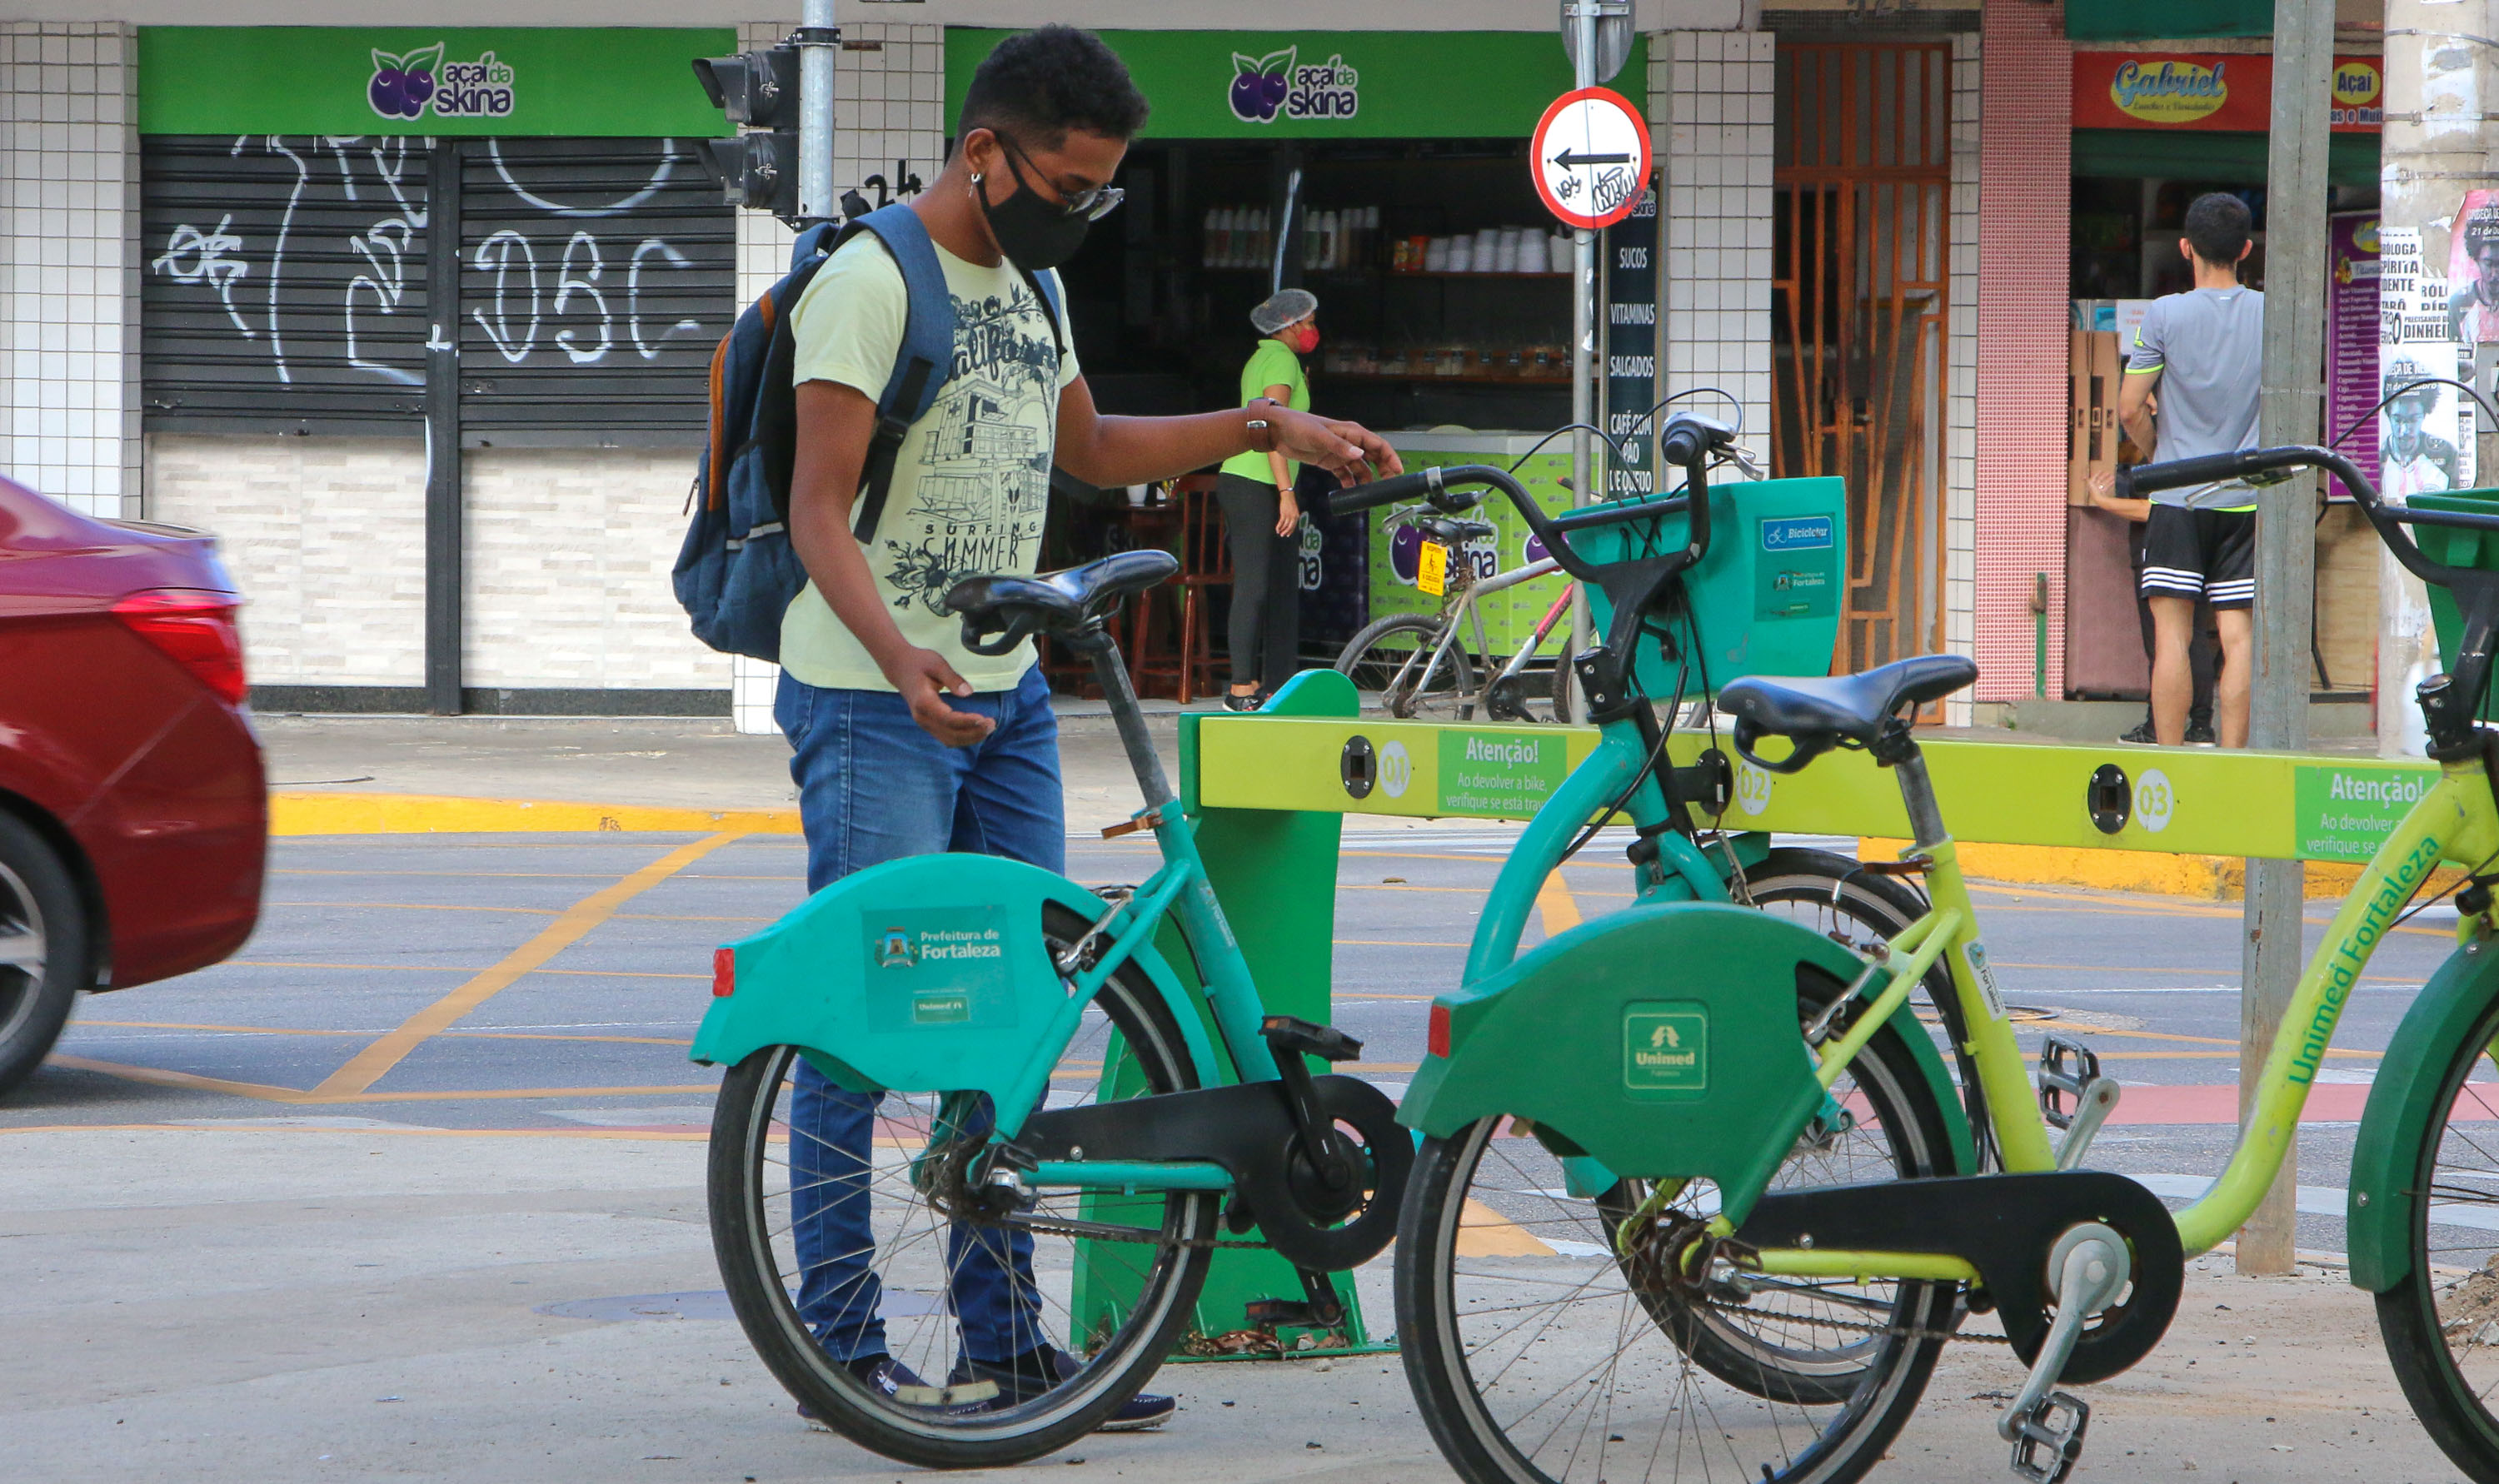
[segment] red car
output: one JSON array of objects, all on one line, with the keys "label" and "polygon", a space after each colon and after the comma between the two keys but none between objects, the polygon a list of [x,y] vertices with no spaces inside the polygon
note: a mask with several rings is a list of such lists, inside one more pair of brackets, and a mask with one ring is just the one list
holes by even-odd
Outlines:
[{"label": "red car", "polygon": [[78,990],[122,988],[201,968],[230,955],[253,931],[261,898],[267,837],[266,784],[260,748],[248,721],[235,591],[207,535],[175,528],[90,518],[0,478],[0,1094],[30,1074],[56,1042]]}]

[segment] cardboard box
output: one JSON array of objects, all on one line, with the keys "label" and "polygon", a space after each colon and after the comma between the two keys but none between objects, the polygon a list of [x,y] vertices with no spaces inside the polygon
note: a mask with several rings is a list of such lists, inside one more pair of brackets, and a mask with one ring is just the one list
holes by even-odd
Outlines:
[{"label": "cardboard box", "polygon": [[2120,434],[2117,412],[2122,366],[2118,332],[2075,330],[2069,333],[2069,412],[2068,504],[2076,507],[2089,504],[2089,482],[2095,473],[2115,473]]}]

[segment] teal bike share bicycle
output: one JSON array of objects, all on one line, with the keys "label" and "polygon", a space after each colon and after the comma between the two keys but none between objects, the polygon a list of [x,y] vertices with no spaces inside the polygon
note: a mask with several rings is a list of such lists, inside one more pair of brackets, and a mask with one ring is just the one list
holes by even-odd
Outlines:
[{"label": "teal bike share bicycle", "polygon": [[[1329,1025],[1269,1014],[1206,871],[1192,819],[1168,782],[1105,621],[1123,599],[1173,575],[1169,554],[1138,550],[1043,577],[973,577],[946,595],[975,651],[999,654],[1038,632],[1090,661],[1136,777],[1161,863],[1141,886],[1091,887],[1008,858],[954,854],[893,860],[831,884],[765,931],[717,951],[714,998],[692,1048],[696,1062],[727,1065],[710,1145],[710,1206],[717,1255],[735,1312],[768,1368],[810,1413],[863,1446],[921,1467],[993,1467],[1037,1457],[1106,1422],[1185,1341],[1216,1248],[1272,1249],[1299,1273],[1299,1289],[1249,1306],[1253,1323],[1328,1326],[1343,1313],[1338,1274],[1377,1258],[1392,1239],[1416,1146],[1379,1089],[1324,1068],[1355,1058],[1360,1043]],[[1427,469],[1338,496],[1340,513],[1420,498],[1452,514],[1477,502],[1467,483],[1502,490],[1568,570],[1611,597],[1612,638],[1580,670],[1604,725],[1598,752],[1528,827],[1485,907],[1474,961],[1509,956],[1546,877],[1616,812],[1628,811],[1640,899],[1742,902],[1851,946],[1880,945],[1925,911],[1915,891],[1835,855],[1704,827],[1729,805],[1733,773],[1722,757],[1687,770],[1667,764],[1658,704],[1641,704],[1639,674],[1613,661],[1648,635],[1675,676],[1702,664],[1714,618],[1686,599],[1687,582],[1735,590],[1733,632],[1772,601],[1805,612],[1745,565],[1771,537],[1711,553],[1712,503],[1723,529],[1750,505],[1823,499],[1822,514],[1755,523],[1820,532],[1814,570],[1844,574],[1844,529],[1829,480],[1708,489],[1706,470],[1733,446],[1725,426],[1688,415],[1668,425],[1662,447],[1689,475],[1686,494],[1547,516],[1507,472],[1487,468]],[[836,1135],[794,1117],[793,1080],[806,1064],[872,1110]],[[1049,1373],[1025,1376],[967,1348],[1004,1331],[1014,1351],[1054,1356]],[[828,1312],[854,1338],[873,1320],[887,1358],[829,1352]],[[832,1250],[822,1238],[833,1226],[871,1237]],[[1293,687],[1347,687],[1325,670],[1298,678]],[[1601,565],[1573,541],[1616,551]],[[1835,616],[1814,631],[1826,656]]]}]

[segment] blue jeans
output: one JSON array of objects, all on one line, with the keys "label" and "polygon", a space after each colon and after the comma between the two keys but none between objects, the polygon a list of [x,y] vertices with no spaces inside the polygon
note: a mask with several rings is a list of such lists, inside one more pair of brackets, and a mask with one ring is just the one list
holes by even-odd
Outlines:
[{"label": "blue jeans", "polygon": [[[923,730],[894,693],[817,688],[781,674],[775,718],[792,746],[812,893],[856,871],[899,857],[951,851],[995,855],[1063,872],[1065,834],[1055,723],[1046,684],[1037,665],[1012,690],[951,699],[951,705],[994,718],[996,729],[972,747],[949,749]],[[802,1061],[795,1075],[790,1112],[794,1238],[801,1270],[797,1313],[832,1358],[843,1362],[888,1352],[869,1210],[873,1133],[881,1095],[846,1092]],[[1028,1236],[956,1223],[946,1235],[950,1298],[969,1359],[1004,1362],[1044,1342]]]}]

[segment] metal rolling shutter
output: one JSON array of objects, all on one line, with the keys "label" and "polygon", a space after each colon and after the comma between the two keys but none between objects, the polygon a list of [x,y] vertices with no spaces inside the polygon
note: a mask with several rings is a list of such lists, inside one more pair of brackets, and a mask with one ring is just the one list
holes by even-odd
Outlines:
[{"label": "metal rolling shutter", "polygon": [[146,425],[173,430],[419,434],[424,407],[425,258],[428,155],[424,140],[149,136],[142,144],[142,374]]},{"label": "metal rolling shutter", "polygon": [[462,143],[461,413],[465,443],[688,443],[699,440],[705,425],[710,354],[734,316],[734,219],[684,141],[657,139],[500,139]]}]

